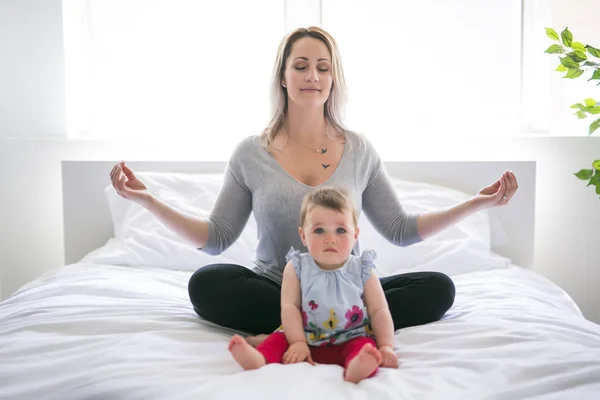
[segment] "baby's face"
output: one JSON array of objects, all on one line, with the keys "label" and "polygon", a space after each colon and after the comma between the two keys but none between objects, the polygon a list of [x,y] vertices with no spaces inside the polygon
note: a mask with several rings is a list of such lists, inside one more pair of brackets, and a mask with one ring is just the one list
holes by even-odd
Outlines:
[{"label": "baby's face", "polygon": [[354,223],[351,211],[347,211],[341,212],[319,206],[314,206],[307,214],[304,226],[299,229],[300,235],[309,252],[321,267],[325,269],[336,269],[342,266],[348,258],[350,254],[358,236],[358,229]]}]

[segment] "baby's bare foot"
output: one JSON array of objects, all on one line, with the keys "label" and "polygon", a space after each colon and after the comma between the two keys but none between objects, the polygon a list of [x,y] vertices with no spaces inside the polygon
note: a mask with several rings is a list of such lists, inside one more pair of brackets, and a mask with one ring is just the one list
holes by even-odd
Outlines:
[{"label": "baby's bare foot", "polygon": [[255,336],[250,336],[246,338],[247,343],[253,347],[257,347],[259,345],[266,339],[268,335],[264,334],[260,334]]},{"label": "baby's bare foot", "polygon": [[370,344],[366,344],[360,351],[359,354],[350,361],[345,372],[345,380],[354,383],[358,383],[362,380],[368,377],[378,368],[382,361],[382,355],[377,349]]},{"label": "baby's bare foot", "polygon": [[229,343],[228,349],[232,354],[233,358],[246,370],[258,369],[266,364],[265,358],[260,352],[250,345],[239,335],[234,335]]}]

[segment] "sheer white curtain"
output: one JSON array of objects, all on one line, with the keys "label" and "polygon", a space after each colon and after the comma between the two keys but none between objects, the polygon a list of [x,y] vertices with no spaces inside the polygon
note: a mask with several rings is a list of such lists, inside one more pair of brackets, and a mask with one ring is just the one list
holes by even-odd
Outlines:
[{"label": "sheer white curtain", "polygon": [[372,0],[368,2],[356,0],[322,0],[323,26],[331,32],[339,43],[350,92],[350,96],[347,118],[348,125],[383,140],[422,134],[460,135],[466,132],[484,134],[515,128],[521,120],[521,0]]},{"label": "sheer white curtain", "polygon": [[269,91],[272,68],[278,44],[285,31],[284,3],[270,0],[235,1],[155,0],[63,0],[65,36],[68,129],[70,137],[86,138],[160,141],[165,139],[188,142],[217,141],[228,149],[242,137],[260,132],[269,121]]}]

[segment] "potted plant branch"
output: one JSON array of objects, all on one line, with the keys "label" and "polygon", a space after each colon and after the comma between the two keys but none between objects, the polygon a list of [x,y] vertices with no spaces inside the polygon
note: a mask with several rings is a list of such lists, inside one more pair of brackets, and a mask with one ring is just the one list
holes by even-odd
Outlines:
[{"label": "potted plant branch", "polygon": [[[552,44],[545,52],[549,54],[558,54],[560,63],[556,69],[559,72],[565,72],[564,78],[571,79],[575,79],[583,75],[586,70],[592,70],[592,74],[588,81],[599,81],[596,86],[600,86],[600,49],[578,42],[573,41],[573,35],[566,27],[559,35],[553,28],[545,28],[547,37],[558,43]],[[595,190],[596,194],[600,195],[600,160],[595,160],[592,164],[592,169],[583,169],[573,174],[578,178],[582,180],[588,181],[587,186],[595,186]],[[600,115],[600,103],[589,97],[582,102],[571,105],[571,108],[577,111],[573,114],[581,119],[586,118],[591,115]],[[589,126],[588,136],[592,135],[596,130],[600,129],[600,118],[596,118]]]}]

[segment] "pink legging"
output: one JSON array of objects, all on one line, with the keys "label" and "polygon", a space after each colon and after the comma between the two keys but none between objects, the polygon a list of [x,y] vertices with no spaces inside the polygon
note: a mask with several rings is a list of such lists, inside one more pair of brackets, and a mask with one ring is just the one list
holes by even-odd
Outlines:
[{"label": "pink legging", "polygon": [[[318,347],[310,346],[311,356],[314,362],[324,364],[331,364],[343,366],[346,369],[350,361],[357,355],[364,345],[369,344],[376,348],[376,344],[372,339],[365,337],[357,337],[341,344],[323,347]],[[288,342],[283,332],[275,332],[267,337],[256,349],[264,356],[267,363],[281,363],[283,355],[289,347]],[[374,375],[377,371],[376,368],[370,376]]]}]

